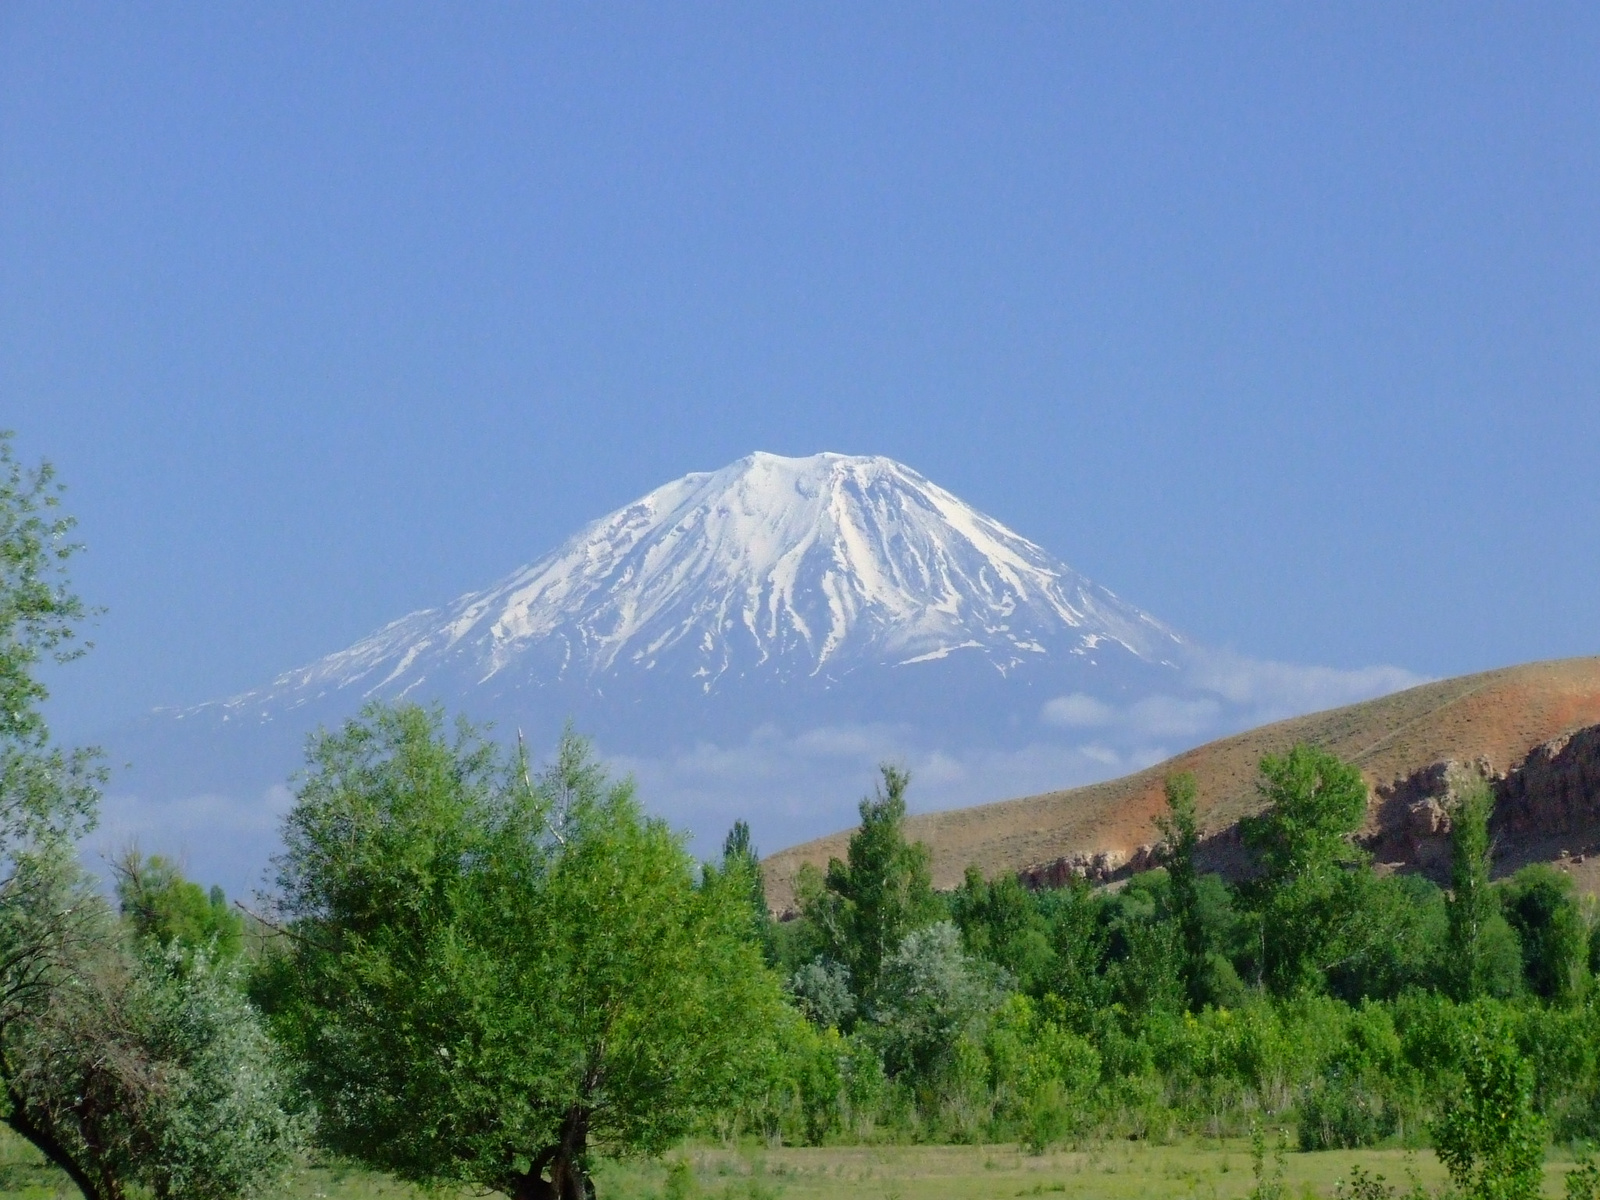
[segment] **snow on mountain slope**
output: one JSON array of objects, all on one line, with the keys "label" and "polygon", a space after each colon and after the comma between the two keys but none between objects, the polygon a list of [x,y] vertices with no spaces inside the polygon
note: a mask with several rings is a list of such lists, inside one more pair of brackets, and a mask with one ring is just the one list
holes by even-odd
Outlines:
[{"label": "snow on mountain slope", "polygon": [[645,671],[674,676],[710,693],[733,678],[813,679],[825,685],[865,666],[903,666],[960,655],[975,656],[1002,675],[1032,660],[1126,655],[1150,664],[1170,663],[1184,643],[1173,631],[909,468],[890,459],[824,453],[801,459],[757,453],[717,471],[687,475],[588,525],[555,551],[484,591],[403,618],[356,644],[227,703],[227,707],[291,704],[352,687],[364,695],[400,696],[417,689],[456,691],[508,677],[535,683],[605,687]]}]

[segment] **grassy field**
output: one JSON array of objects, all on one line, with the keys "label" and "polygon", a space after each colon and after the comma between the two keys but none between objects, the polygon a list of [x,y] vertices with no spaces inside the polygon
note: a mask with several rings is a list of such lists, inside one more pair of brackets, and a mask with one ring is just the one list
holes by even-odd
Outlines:
[{"label": "grassy field", "polygon": [[[599,1200],[853,1200],[975,1200],[979,1198],[1066,1195],[1087,1200],[1242,1200],[1254,1185],[1248,1144],[1240,1142],[1189,1141],[1166,1146],[1106,1141],[1080,1151],[1030,1156],[1011,1146],[889,1146],[763,1149],[692,1146],[655,1163],[603,1164],[596,1178]],[[1311,1154],[1287,1153],[1283,1159],[1286,1200],[1329,1200],[1355,1164],[1382,1175],[1404,1193],[1413,1176],[1435,1191],[1445,1178],[1432,1153],[1379,1149]],[[422,1193],[380,1175],[314,1167],[305,1171],[281,1194],[284,1200],[420,1200]],[[28,1146],[0,1140],[0,1197],[34,1200],[77,1196],[64,1177],[47,1167]],[[1560,1197],[1567,1160],[1553,1155],[1546,1168],[1546,1196]]]}]

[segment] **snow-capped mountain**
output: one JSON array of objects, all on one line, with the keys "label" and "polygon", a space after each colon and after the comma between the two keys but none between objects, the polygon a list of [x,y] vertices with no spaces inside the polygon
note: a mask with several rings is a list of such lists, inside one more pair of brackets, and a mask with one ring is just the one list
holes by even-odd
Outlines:
[{"label": "snow-capped mountain", "polygon": [[402,696],[433,683],[443,692],[574,685],[599,690],[626,688],[631,678],[652,671],[711,693],[736,681],[814,679],[826,687],[865,667],[910,666],[956,655],[980,660],[1003,676],[1028,663],[1069,655],[1090,661],[1117,654],[1169,665],[1183,643],[1170,629],[902,464],[883,458],[825,453],[797,459],[758,452],[716,472],[689,474],[588,525],[551,553],[481,592],[402,618],[348,649],[280,677],[271,686],[224,703],[231,710],[267,709],[353,688],[363,695]]},{"label": "snow-capped mountain", "polygon": [[746,818],[768,849],[847,825],[877,762],[890,757],[911,765],[918,808],[968,804],[1109,777],[1233,728],[1379,693],[1415,680],[1391,667],[1356,673],[1262,664],[1205,650],[906,466],[885,458],[824,454],[792,459],[759,452],[715,472],[689,474],[590,524],[553,551],[486,589],[399,619],[361,641],[244,694],[181,711],[163,710],[104,739],[114,761],[131,763],[108,795],[106,843],[137,836],[148,848],[190,853],[196,872],[237,885],[253,882],[269,854],[308,733],[346,720],[372,699],[436,702],[505,736],[524,729],[535,746],[550,744],[566,719],[593,736],[606,760],[637,775],[645,804],[713,843],[733,818]]}]

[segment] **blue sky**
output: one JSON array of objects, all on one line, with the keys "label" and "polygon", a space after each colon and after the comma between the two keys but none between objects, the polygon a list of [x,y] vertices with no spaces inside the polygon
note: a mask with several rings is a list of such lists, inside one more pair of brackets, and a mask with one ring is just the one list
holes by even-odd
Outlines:
[{"label": "blue sky", "polygon": [[94,656],[58,680],[57,724],[75,737],[156,704],[196,702],[241,689],[351,641],[390,618],[486,584],[594,517],[671,478],[761,450],[883,453],[902,460],[1197,639],[1266,658],[1348,667],[1387,662],[1435,675],[1600,650],[1600,10],[1582,5],[231,5],[15,3],[0,8],[0,423],[62,470],[90,550],[76,569],[81,592],[106,607]]}]

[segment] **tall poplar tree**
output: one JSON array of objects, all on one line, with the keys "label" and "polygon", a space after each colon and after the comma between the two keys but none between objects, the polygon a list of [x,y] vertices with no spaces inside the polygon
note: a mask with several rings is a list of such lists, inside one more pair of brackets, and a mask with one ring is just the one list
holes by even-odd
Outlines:
[{"label": "tall poplar tree", "polygon": [[1491,847],[1489,825],[1494,800],[1488,783],[1475,775],[1461,786],[1451,813],[1451,892],[1447,900],[1448,935],[1445,971],[1450,989],[1458,1000],[1471,1000],[1490,993],[1494,925],[1499,916],[1499,901],[1490,889]]},{"label": "tall poplar tree", "polygon": [[1192,773],[1184,772],[1168,778],[1165,783],[1167,813],[1156,822],[1164,840],[1163,860],[1168,873],[1170,903],[1178,929],[1182,955],[1182,975],[1191,1008],[1198,1009],[1204,1001],[1208,946],[1206,931],[1201,913],[1195,857],[1199,844],[1198,822],[1196,809],[1197,785]]},{"label": "tall poplar tree", "polygon": [[930,855],[924,843],[907,843],[903,829],[909,773],[886,763],[880,767],[881,781],[872,797],[863,798],[858,808],[862,822],[849,841],[846,860],[831,859],[820,888],[801,898],[804,914],[819,931],[826,956],[848,968],[853,993],[869,1004],[875,999],[881,968],[907,935],[932,923],[942,914],[931,885]]}]

